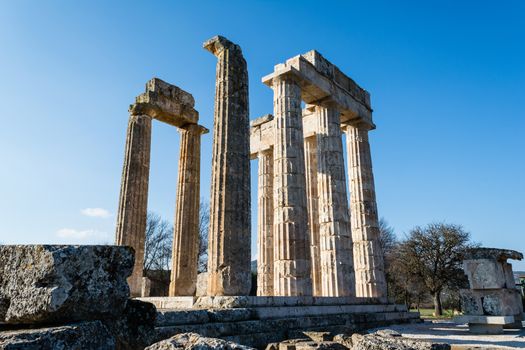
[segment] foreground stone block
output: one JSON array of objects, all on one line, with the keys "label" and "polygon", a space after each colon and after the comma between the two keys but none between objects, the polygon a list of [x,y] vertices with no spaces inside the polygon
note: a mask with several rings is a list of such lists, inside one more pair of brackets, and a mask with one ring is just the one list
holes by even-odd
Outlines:
[{"label": "foreground stone block", "polygon": [[394,350],[449,350],[452,348],[449,344],[434,342],[412,339],[396,336],[386,336],[383,334],[371,333],[373,334],[361,335],[356,333],[352,335],[352,350],[381,350],[385,349]]},{"label": "foreground stone block", "polygon": [[12,245],[10,246],[0,246],[0,299],[4,307],[0,307],[0,322],[15,324],[59,323],[112,318],[117,318],[125,308],[130,293],[126,278],[131,274],[134,261],[132,248],[122,246],[71,246],[49,245]]},{"label": "foreground stone block", "polygon": [[254,350],[256,349],[220,339],[203,337],[195,333],[183,333],[154,344],[146,348],[145,350],[177,350],[181,349],[210,350]]},{"label": "foreground stone block", "polygon": [[118,349],[135,350],[141,350],[155,341],[155,325],[157,310],[153,304],[131,299],[127,303],[126,307],[123,312],[121,317],[116,320],[110,320],[105,322],[106,326],[115,337]]},{"label": "foreground stone block", "polygon": [[521,315],[522,311],[521,304],[521,293],[516,289],[498,289],[489,291],[477,290],[460,290],[460,295],[464,314],[473,315],[506,316]]},{"label": "foreground stone block", "polygon": [[116,346],[115,339],[104,325],[99,321],[89,321],[85,322],[55,327],[10,331],[0,332],[0,349],[5,350],[61,350],[65,349],[72,350],[83,350],[87,349],[108,350],[114,350]]}]

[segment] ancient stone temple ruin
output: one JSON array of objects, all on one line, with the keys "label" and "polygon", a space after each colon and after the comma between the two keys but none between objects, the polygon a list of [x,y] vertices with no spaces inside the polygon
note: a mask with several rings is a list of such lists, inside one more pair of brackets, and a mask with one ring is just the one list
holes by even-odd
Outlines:
[{"label": "ancient stone temple ruin", "polygon": [[[258,210],[257,225],[258,259],[257,296],[311,296],[342,297],[346,296],[386,298],[386,288],[381,250],[378,239],[379,228],[368,132],[375,128],[369,94],[316,51],[297,56],[275,66],[273,72],[261,80],[274,91],[273,113],[254,120],[250,128],[248,114],[248,80],[247,65],[239,46],[220,36],[205,41],[204,48],[217,57],[210,215],[208,278],[208,296],[247,296],[250,289],[250,158],[258,160]],[[157,119],[181,129],[181,142],[173,250],[173,265],[169,296],[191,296],[196,294],[200,160],[200,136],[208,130],[199,125],[192,95],[179,88],[155,78],[146,84],[146,92],[138,96],[130,111],[117,229],[117,244],[132,246],[138,255],[130,282],[133,295],[142,295],[142,270],[147,206],[151,119]],[[346,134],[348,161],[348,185],[345,178],[345,165],[342,134]]]},{"label": "ancient stone temple ruin", "polygon": [[[273,90],[273,112],[249,122],[247,65],[240,47],[223,37],[218,36],[204,42],[204,48],[217,57],[211,174],[210,224],[208,244],[208,271],[206,295],[196,297],[200,160],[200,136],[208,131],[200,125],[192,96],[181,89],[155,78],[147,83],[146,92],[138,96],[130,111],[117,229],[117,244],[133,246],[137,257],[130,283],[132,294],[152,303],[160,310],[157,319],[157,337],[161,339],[183,332],[196,331],[200,334],[262,347],[269,342],[293,337],[297,332],[322,326],[328,330],[356,329],[419,319],[418,313],[408,313],[405,305],[388,304],[381,248],[378,240],[379,228],[368,132],[374,128],[369,94],[315,50],[296,56],[275,67],[272,73],[262,78],[262,82]],[[173,259],[169,297],[150,297],[142,270],[147,206],[151,119],[156,119],[181,129],[181,141],[173,250]],[[257,296],[249,296],[251,281],[250,159],[258,161],[257,198]],[[343,134],[346,138],[348,184],[345,175]]]},{"label": "ancient stone temple ruin", "polygon": [[523,306],[520,293],[515,284],[512,266],[507,259],[522,260],[524,254],[512,250],[489,248],[477,248],[471,250],[467,253],[463,262],[463,268],[469,282],[470,289],[460,289],[461,303],[464,315],[456,318],[459,323],[468,323],[471,332],[486,334],[503,334],[503,328],[522,328],[523,312]]}]

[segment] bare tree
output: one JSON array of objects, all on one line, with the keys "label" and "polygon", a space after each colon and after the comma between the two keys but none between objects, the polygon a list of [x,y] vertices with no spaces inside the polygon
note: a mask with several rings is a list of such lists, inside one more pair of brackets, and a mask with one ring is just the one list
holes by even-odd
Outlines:
[{"label": "bare tree", "polygon": [[435,313],[436,317],[442,315],[441,294],[445,288],[455,289],[464,284],[465,278],[461,268],[462,257],[465,250],[474,246],[470,241],[470,234],[459,225],[439,223],[432,223],[424,227],[415,227],[409,234],[405,241],[400,244],[396,258],[399,276],[407,276],[407,284],[423,284],[425,288],[433,297]]},{"label": "bare tree", "polygon": [[170,222],[164,220],[157,214],[149,211],[147,216],[146,231],[145,252],[144,263],[144,271],[164,270],[168,271],[171,267],[170,265],[172,252],[173,226]]},{"label": "bare tree", "polygon": [[398,241],[393,227],[389,225],[387,221],[383,217],[379,221],[379,240],[383,254],[383,256],[388,257],[394,250],[398,244]]},{"label": "bare tree", "polygon": [[199,273],[207,271],[208,253],[208,236],[210,220],[210,207],[208,202],[201,200],[200,206],[199,217],[199,236],[200,240],[199,244],[198,265],[198,271]]}]

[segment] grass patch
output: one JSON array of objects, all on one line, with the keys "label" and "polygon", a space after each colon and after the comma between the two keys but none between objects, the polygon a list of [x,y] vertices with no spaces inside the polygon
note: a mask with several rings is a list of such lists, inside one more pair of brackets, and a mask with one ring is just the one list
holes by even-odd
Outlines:
[{"label": "grass patch", "polygon": [[[435,309],[428,309],[422,308],[420,309],[419,309],[420,314],[422,318],[435,319],[449,319],[454,317],[454,313],[452,309],[443,309],[443,315],[438,317],[433,316],[434,310]],[[419,310],[414,309],[410,311],[417,311]]]}]

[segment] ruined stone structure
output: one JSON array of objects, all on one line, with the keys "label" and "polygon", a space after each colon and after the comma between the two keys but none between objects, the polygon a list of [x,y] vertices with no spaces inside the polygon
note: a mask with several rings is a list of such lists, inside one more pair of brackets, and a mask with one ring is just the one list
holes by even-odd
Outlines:
[{"label": "ruined stone structure", "polygon": [[250,263],[251,259],[250,244],[251,236],[250,197],[249,127],[248,104],[248,77],[247,66],[240,47],[221,36],[216,36],[205,42],[203,47],[217,57],[213,144],[210,214],[210,227],[208,239],[208,295],[247,295],[250,290]]},{"label": "ruined stone structure", "polygon": [[461,304],[464,315],[456,318],[457,322],[468,323],[471,332],[487,334],[502,334],[504,327],[515,328],[522,328],[523,308],[520,291],[516,287],[512,267],[506,259],[522,260],[524,255],[516,251],[491,248],[478,248],[468,251],[463,262],[463,269],[469,281],[470,289],[460,289]]},{"label": "ruined stone structure", "polygon": [[179,176],[175,218],[172,281],[170,288],[170,295],[192,295],[195,289],[197,272],[198,234],[199,193],[200,183],[200,134],[208,132],[205,128],[197,125],[199,114],[194,108],[194,99],[190,94],[157,78],[153,78],[146,85],[146,91],[137,97],[135,103],[131,105],[127,136],[116,231],[116,244],[130,246],[135,250],[135,263],[132,275],[128,279],[132,296],[140,296],[142,292],[145,234],[146,226],[152,118],[180,128],[181,132],[181,153],[179,163]]},{"label": "ruined stone structure", "polygon": [[[251,129],[251,157],[259,159],[258,276],[258,295],[298,296],[303,295],[328,296],[349,296],[387,298],[382,255],[378,239],[379,229],[368,135],[368,131],[375,128],[372,119],[369,94],[316,51],[311,51],[275,66],[273,73],[262,80],[274,90],[274,117],[268,115],[253,121]],[[346,132],[351,201],[349,211],[344,170],[342,131]],[[306,108],[301,110],[301,101],[307,102]],[[352,229],[350,223],[350,213],[352,218]]]},{"label": "ruined stone structure", "polygon": [[[204,43],[203,47],[217,57],[208,249],[207,296],[247,296],[250,289],[251,232],[250,203],[250,159],[258,159],[258,296],[291,296],[364,297],[386,301],[386,288],[382,254],[378,239],[379,229],[368,132],[374,128],[369,94],[316,51],[294,57],[274,67],[274,72],[261,80],[274,91],[274,115],[267,115],[253,121],[250,128],[248,114],[248,79],[247,66],[240,47],[222,36],[216,36]],[[195,296],[197,278],[200,175],[200,135],[208,131],[199,125],[192,95],[154,78],[131,107],[117,229],[117,244],[131,245],[137,256],[134,272],[129,279],[133,295],[139,295],[141,289],[147,204],[151,119],[157,119],[177,127],[181,130],[181,140],[173,249],[173,264],[169,296]],[[349,175],[347,187],[342,134],[346,133]],[[350,206],[347,198],[350,191]]]}]

